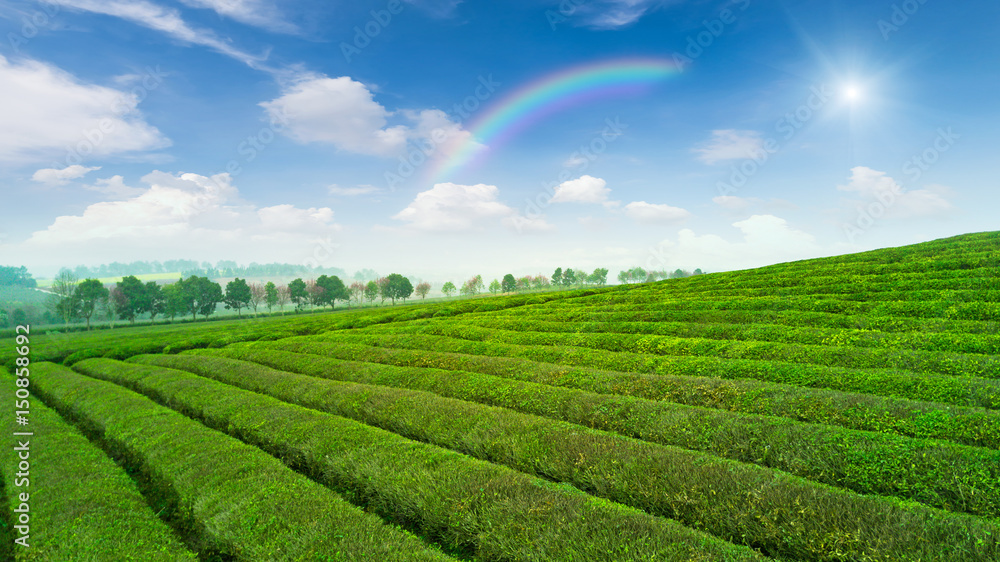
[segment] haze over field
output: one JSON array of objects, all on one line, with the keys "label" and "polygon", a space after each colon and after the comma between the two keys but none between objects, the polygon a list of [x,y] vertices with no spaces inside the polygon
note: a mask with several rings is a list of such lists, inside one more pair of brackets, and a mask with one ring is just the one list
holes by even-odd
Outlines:
[{"label": "haze over field", "polygon": [[1000,51],[994,32],[1000,5],[982,0],[954,3],[937,0],[819,2],[596,0],[473,2],[457,0],[385,0],[358,2],[243,0],[0,0],[0,190],[0,263],[26,266],[37,276],[52,276],[62,266],[169,259],[303,264],[354,270],[400,271],[430,279],[545,273],[561,267],[729,270],[916,242],[997,228],[998,188],[993,162],[1000,139],[995,67]]}]

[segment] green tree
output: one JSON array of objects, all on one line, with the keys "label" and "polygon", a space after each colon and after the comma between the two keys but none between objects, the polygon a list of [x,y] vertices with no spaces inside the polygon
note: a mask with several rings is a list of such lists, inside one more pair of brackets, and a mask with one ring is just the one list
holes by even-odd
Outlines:
[{"label": "green tree", "polygon": [[236,309],[238,313],[238,317],[241,317],[241,309],[245,307],[249,307],[252,296],[251,290],[245,279],[235,278],[234,280],[227,283],[224,299],[223,300],[227,309]]},{"label": "green tree", "polygon": [[57,274],[50,288],[52,295],[47,304],[51,311],[60,318],[68,325],[70,321],[78,316],[79,308],[79,303],[75,297],[75,289],[76,285],[79,280],[74,273],[64,268]]},{"label": "green tree", "polygon": [[516,280],[514,276],[510,273],[504,275],[501,285],[501,288],[504,293],[510,293],[516,291]]},{"label": "green tree", "polygon": [[562,278],[563,274],[562,267],[558,267],[554,272],[551,278],[551,284],[555,286],[559,286],[563,284]]},{"label": "green tree", "polygon": [[392,273],[387,276],[384,288],[384,295],[392,300],[394,306],[396,298],[404,300],[412,295],[414,289],[409,279],[397,273]]},{"label": "green tree", "polygon": [[531,286],[532,282],[532,276],[524,276],[516,279],[516,291],[523,292],[529,290]]},{"label": "green tree", "polygon": [[166,300],[161,286],[154,281],[150,281],[146,283],[144,305],[140,312],[149,313],[151,322],[155,322],[155,317],[160,314],[164,313],[166,309]]},{"label": "green tree", "polygon": [[170,317],[172,322],[177,315],[183,315],[188,309],[186,305],[184,293],[182,289],[182,280],[165,286],[161,289],[164,300],[164,315]]},{"label": "green tree", "polygon": [[502,290],[502,285],[497,279],[493,279],[488,287],[489,290],[493,295]]},{"label": "green tree", "polygon": [[278,301],[278,293],[277,286],[269,280],[264,287],[265,295],[265,303],[268,309],[269,315],[273,307],[277,305]]},{"label": "green tree", "polygon": [[457,289],[455,285],[451,281],[447,281],[442,287],[442,293],[448,297],[450,297],[455,293]]},{"label": "green tree", "polygon": [[427,295],[430,291],[431,287],[430,283],[424,282],[420,282],[415,288],[415,293],[422,299],[426,298]]},{"label": "green tree", "polygon": [[147,303],[146,286],[135,276],[130,275],[124,277],[116,285],[123,295],[125,299],[123,307],[118,309],[118,313],[120,318],[134,323],[136,317],[143,309],[147,308]]},{"label": "green tree", "polygon": [[316,285],[323,289],[322,297],[320,299],[320,304],[329,304],[332,310],[335,306],[335,300],[348,300],[350,297],[349,291],[341,279],[337,275],[329,276],[323,274],[316,281]]},{"label": "green tree", "polygon": [[379,287],[375,280],[370,280],[366,285],[364,291],[364,298],[369,304],[373,303],[376,298],[378,298],[379,292]]},{"label": "green tree", "polygon": [[298,308],[300,307],[308,301],[309,297],[307,290],[306,283],[301,278],[297,278],[288,284],[290,301]]},{"label": "green tree", "polygon": [[198,312],[206,319],[210,314],[214,313],[218,304],[222,301],[224,297],[222,289],[219,283],[210,280],[204,277],[199,277],[196,286],[197,290],[197,294]]},{"label": "green tree", "polygon": [[17,308],[12,312],[11,317],[11,322],[13,326],[20,326],[28,324],[28,318],[26,312],[21,308]]},{"label": "green tree", "polygon": [[700,268],[696,268],[692,274],[692,275],[696,276],[698,275],[702,275],[704,274],[702,270]]},{"label": "green tree", "polygon": [[80,314],[86,321],[87,329],[90,330],[90,318],[94,313],[99,303],[108,294],[108,290],[98,279],[87,279],[77,285],[74,292],[74,296],[80,304]]},{"label": "green tree", "polygon": [[567,268],[563,274],[562,279],[562,285],[567,286],[571,286],[577,284],[577,278],[575,273],[573,269]]},{"label": "green tree", "polygon": [[607,281],[608,269],[604,268],[596,268],[590,275],[588,278],[588,282],[597,286],[602,287],[606,285]]}]

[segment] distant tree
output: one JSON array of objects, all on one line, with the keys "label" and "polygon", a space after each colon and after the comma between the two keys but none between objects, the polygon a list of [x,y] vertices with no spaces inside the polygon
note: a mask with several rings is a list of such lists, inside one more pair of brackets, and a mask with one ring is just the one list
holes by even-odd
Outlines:
[{"label": "distant tree", "polygon": [[631,278],[634,282],[643,282],[648,276],[647,271],[641,267],[635,267],[630,270],[630,274]]},{"label": "distant tree", "polygon": [[54,314],[63,319],[64,323],[68,325],[70,321],[78,315],[79,307],[79,303],[75,297],[75,288],[79,278],[71,271],[64,268],[56,275],[50,288],[52,295],[48,302],[48,306]]},{"label": "distant tree", "polygon": [[630,281],[630,275],[627,270],[623,270],[619,272],[617,278],[620,284],[628,284]]},{"label": "distant tree", "polygon": [[238,313],[238,317],[241,317],[241,312],[242,308],[249,307],[252,299],[252,291],[245,279],[235,278],[234,280],[227,283],[226,288],[225,295],[223,299],[226,309],[236,309]]},{"label": "distant tree", "polygon": [[164,315],[169,316],[172,322],[177,315],[183,315],[188,309],[182,283],[183,282],[179,282],[167,285],[162,288],[162,293],[164,300]]},{"label": "distant tree", "polygon": [[206,277],[192,276],[177,282],[179,292],[178,301],[183,304],[185,310],[191,312],[193,321],[199,312],[206,318],[215,311],[216,306],[224,299],[221,286]]},{"label": "distant tree", "polygon": [[532,280],[532,276],[524,276],[516,279],[516,291],[522,292],[530,289]]},{"label": "distant tree", "polygon": [[386,277],[385,292],[385,296],[391,299],[394,306],[396,298],[404,300],[412,295],[414,289],[409,279],[397,273],[392,273]]},{"label": "distant tree", "polygon": [[563,284],[563,279],[562,281],[563,273],[561,266],[554,271],[554,272],[551,278],[551,284],[555,286],[559,286]]},{"label": "distant tree", "polygon": [[384,304],[384,302],[389,296],[387,286],[389,282],[388,277],[381,277],[375,280],[379,290],[378,294],[380,299],[380,304]]},{"label": "distant tree", "polygon": [[305,282],[301,278],[297,278],[288,284],[289,296],[292,303],[298,308],[308,302],[309,296]]},{"label": "distant tree", "polygon": [[476,275],[476,276],[466,281],[461,290],[461,294],[471,296],[477,295],[485,289],[481,275]]},{"label": "distant tree", "polygon": [[306,281],[306,292],[308,296],[307,303],[312,306],[322,306],[325,301],[325,288],[317,284],[315,280],[309,279],[311,280]]},{"label": "distant tree", "polygon": [[516,291],[516,280],[513,274],[509,273],[504,275],[501,285],[502,291],[505,293],[510,293]]},{"label": "distant tree", "polygon": [[670,278],[675,279],[685,278],[691,276],[691,273],[680,269],[678,269],[670,274]]},{"label": "distant tree", "polygon": [[34,288],[38,285],[24,266],[17,267],[9,266],[0,266],[0,286],[15,286],[29,288]]},{"label": "distant tree", "polygon": [[324,290],[320,302],[323,304],[329,304],[333,310],[336,300],[348,300],[350,296],[348,289],[340,278],[336,275],[328,276],[324,274],[317,278],[316,284]]},{"label": "distant tree", "polygon": [[350,302],[356,303],[360,307],[362,304],[364,299],[365,285],[362,281],[355,281],[349,286]]},{"label": "distant tree", "polygon": [[549,280],[543,274],[538,274],[532,278],[531,285],[532,289],[543,289],[550,286]]},{"label": "distant tree", "polygon": [[669,274],[665,271],[657,271],[651,270],[647,272],[645,282],[655,282],[660,279],[665,279],[669,278]]},{"label": "distant tree", "polygon": [[370,306],[379,295],[379,287],[375,280],[371,280],[366,284],[364,292],[364,299],[368,302]]},{"label": "distant tree", "polygon": [[562,279],[562,286],[572,286],[577,283],[577,279],[576,274],[573,269],[567,268],[563,274]]},{"label": "distant tree", "polygon": [[604,268],[596,268],[593,273],[592,272],[588,278],[588,282],[597,286],[602,287],[606,285],[607,281],[608,269]]},{"label": "distant tree", "polygon": [[86,321],[87,329],[90,330],[90,319],[97,308],[98,303],[108,294],[108,291],[100,281],[96,279],[87,279],[77,285],[75,289],[74,296],[80,304],[80,314]]},{"label": "distant tree", "polygon": [[253,311],[254,315],[256,315],[258,306],[266,301],[267,296],[265,286],[259,282],[249,283],[251,297],[249,303]]},{"label": "distant tree", "polygon": [[151,322],[155,322],[155,317],[165,311],[166,307],[166,301],[161,286],[154,281],[148,281],[145,286],[143,308],[139,311],[142,313],[149,313]]},{"label": "distant tree", "polygon": [[431,287],[430,283],[426,282],[420,282],[415,288],[415,292],[422,300],[426,298],[427,295],[430,291]]},{"label": "distant tree", "polygon": [[695,269],[692,275],[696,276],[698,275],[702,275],[704,274],[702,270],[700,268],[696,268],[698,269]]},{"label": "distant tree", "polygon": [[442,287],[442,293],[448,297],[450,297],[455,293],[457,289],[455,285],[451,281],[447,281]]},{"label": "distant tree", "polygon": [[495,278],[490,284],[488,288],[493,295],[502,290],[502,286],[500,282]]},{"label": "distant tree", "polygon": [[124,277],[116,285],[125,297],[124,306],[119,308],[118,313],[120,318],[134,323],[137,315],[146,307],[147,303],[146,286],[135,276],[130,275]]},{"label": "distant tree", "polygon": [[29,324],[27,315],[25,311],[21,308],[16,308],[11,315],[11,321],[12,325],[17,326],[25,325]]},{"label": "distant tree", "polygon": [[270,315],[272,308],[278,304],[278,288],[273,282],[269,281],[264,286],[265,299],[264,302]]},{"label": "distant tree", "polygon": [[284,306],[290,302],[291,294],[290,288],[286,285],[282,285],[277,287],[277,303],[283,315]]}]

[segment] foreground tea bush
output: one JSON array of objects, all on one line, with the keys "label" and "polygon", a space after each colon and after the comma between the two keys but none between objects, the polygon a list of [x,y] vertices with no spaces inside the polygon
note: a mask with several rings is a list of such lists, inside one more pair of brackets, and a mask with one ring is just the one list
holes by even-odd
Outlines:
[{"label": "foreground tea bush", "polygon": [[[662,519],[506,468],[335,416],[311,410],[181,371],[96,359],[79,363],[74,367],[87,374],[126,385],[264,449],[312,477],[347,493],[354,501],[386,517],[412,525],[426,535],[454,549],[484,560],[760,560],[756,553]],[[288,378],[275,382],[286,389],[296,380]],[[363,393],[372,387],[349,385]]]},{"label": "foreground tea bush", "polygon": [[[315,409],[338,413],[415,438],[444,446],[528,472],[545,475],[608,498],[709,531],[717,536],[758,548],[769,555],[823,561],[835,553],[845,553],[847,558],[864,558],[876,553],[889,553],[896,559],[928,559],[945,554],[983,560],[1000,553],[1000,544],[990,537],[1000,529],[985,521],[882,498],[859,495],[796,478],[780,472],[585,429],[575,425],[436,396],[426,393],[323,380],[248,364],[205,357],[228,350],[202,350],[190,357],[168,358],[218,380]],[[317,362],[312,372],[322,376],[352,376],[386,367],[345,363],[338,373],[335,363],[318,357],[298,356]],[[272,351],[262,356],[287,358],[291,354]],[[396,372],[396,381],[415,374]],[[466,378],[462,384],[479,386]],[[155,357],[135,361],[160,361]]]},{"label": "foreground tea bush", "polygon": [[422,544],[418,539],[345,502],[334,493],[285,467],[281,462],[251,446],[207,428],[144,397],[113,384],[84,377],[64,367],[45,363],[33,365],[32,384],[41,399],[65,416],[75,420],[129,466],[140,471],[159,502],[163,502],[179,519],[178,524],[198,543],[203,554],[252,561],[274,559],[379,560],[449,560],[447,556]]},{"label": "foreground tea bush", "polygon": [[[10,559],[19,561],[92,560],[195,561],[199,558],[184,546],[167,525],[156,516],[128,475],[75,428],[64,421],[36,397],[30,396],[29,427],[15,425],[15,408],[14,400],[5,400],[2,414],[4,421],[3,453],[0,460],[8,503],[7,513],[17,517],[23,512],[19,494],[28,493],[28,528],[27,547],[16,545]],[[28,477],[18,478],[19,448],[28,455]],[[35,435],[17,437],[13,432],[30,432]],[[5,387],[14,387],[9,378],[4,378]],[[21,533],[14,531],[14,537],[24,537]]]}]

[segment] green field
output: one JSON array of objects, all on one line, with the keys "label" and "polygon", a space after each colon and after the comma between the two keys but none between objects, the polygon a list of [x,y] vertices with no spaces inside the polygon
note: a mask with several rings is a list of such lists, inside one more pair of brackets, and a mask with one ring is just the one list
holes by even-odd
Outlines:
[{"label": "green field", "polygon": [[[0,359],[8,366],[3,473],[4,558],[19,560],[512,560],[619,561],[631,560],[1000,561],[1000,232],[973,234],[905,247],[638,285],[436,302],[330,313],[29,336],[29,425],[15,425],[15,340],[0,339]],[[30,548],[12,545],[23,509],[18,482],[18,432],[31,431]]]}]

